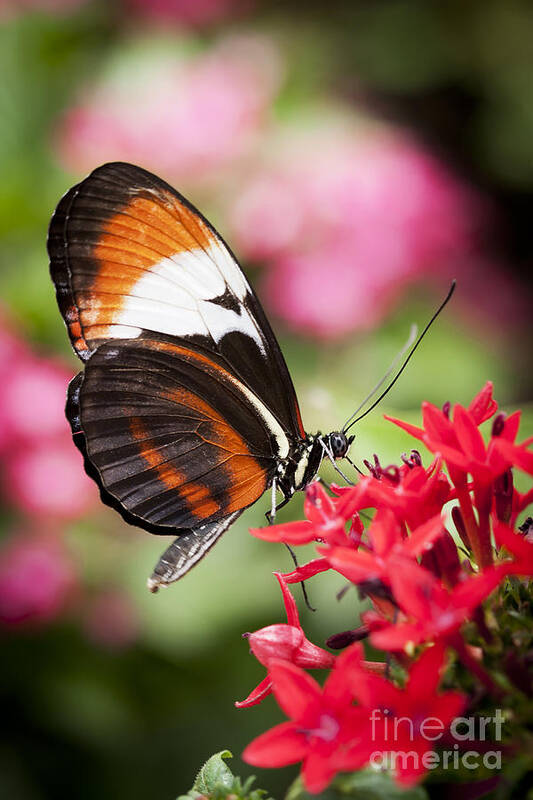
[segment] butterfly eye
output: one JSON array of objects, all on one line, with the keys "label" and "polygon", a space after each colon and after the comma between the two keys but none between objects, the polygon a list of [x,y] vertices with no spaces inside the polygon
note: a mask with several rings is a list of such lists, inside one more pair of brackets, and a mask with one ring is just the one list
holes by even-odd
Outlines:
[{"label": "butterfly eye", "polygon": [[335,459],[339,459],[344,457],[348,451],[350,442],[348,440],[345,434],[341,432],[334,432],[329,435],[329,446]]}]

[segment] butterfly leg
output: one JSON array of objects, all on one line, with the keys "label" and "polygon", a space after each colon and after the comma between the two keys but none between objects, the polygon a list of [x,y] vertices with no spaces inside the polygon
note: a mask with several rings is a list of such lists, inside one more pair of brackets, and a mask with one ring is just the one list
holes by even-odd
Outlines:
[{"label": "butterfly leg", "polygon": [[[285,497],[280,503],[276,505],[275,498],[275,487],[272,491],[272,496],[271,509],[264,514],[267,520],[269,525],[274,524],[277,512],[287,504],[290,500],[292,496]],[[273,487],[275,486],[275,482],[273,482]]]},{"label": "butterfly leg", "polygon": [[272,482],[271,493],[271,505],[270,516],[268,520],[271,525],[276,515],[276,498],[277,482],[275,477]]},{"label": "butterfly leg", "polygon": [[[276,513],[290,501],[291,496],[286,496],[277,506],[275,502],[276,492],[276,482],[274,478],[272,486],[272,497],[271,510],[265,513],[269,525],[274,524]],[[311,606],[307,593],[305,582],[301,580],[301,585],[302,591],[306,605],[312,612],[317,610]],[[296,569],[300,567],[295,553],[291,546],[285,543],[285,545],[290,554]]]}]

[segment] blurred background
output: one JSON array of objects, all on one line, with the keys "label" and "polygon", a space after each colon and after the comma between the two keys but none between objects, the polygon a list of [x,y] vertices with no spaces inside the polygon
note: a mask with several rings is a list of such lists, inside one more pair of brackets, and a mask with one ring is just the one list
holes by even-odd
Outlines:
[{"label": "blurred background", "polygon": [[[200,764],[217,749],[232,749],[236,773],[251,774],[238,758],[246,742],[282,718],[272,699],[249,711],[233,709],[265,675],[240,634],[285,619],[273,570],[291,567],[283,547],[252,540],[246,529],[263,524],[266,498],[245,514],[205,561],[182,582],[153,597],[144,584],[166,541],[129,527],[101,504],[71,442],[63,412],[66,384],[79,367],[69,348],[49,277],[45,244],[47,224],[60,195],[97,165],[115,159],[141,164],[173,184],[208,216],[237,253],[277,332],[296,385],[307,431],[338,428],[381,375],[406,339],[411,322],[424,324],[445,294],[452,276],[458,279],[457,293],[389,398],[357,428],[352,456],[359,464],[375,452],[388,464],[414,443],[381,418],[386,410],[416,422],[421,400],[467,402],[489,378],[503,407],[524,409],[524,436],[533,434],[532,381],[530,365],[533,162],[533,6],[526,0],[461,0],[446,3],[406,0],[268,2],[259,0],[0,0],[0,473],[2,481],[0,560],[0,690],[4,720],[0,756],[0,795],[15,800],[54,798],[172,798],[189,789]],[[321,575],[309,588],[317,613],[301,610],[304,627],[314,642],[356,624],[356,599],[334,600],[343,580]],[[280,799],[293,771],[255,771],[259,784]],[[299,497],[281,515],[286,520],[302,513]]]}]

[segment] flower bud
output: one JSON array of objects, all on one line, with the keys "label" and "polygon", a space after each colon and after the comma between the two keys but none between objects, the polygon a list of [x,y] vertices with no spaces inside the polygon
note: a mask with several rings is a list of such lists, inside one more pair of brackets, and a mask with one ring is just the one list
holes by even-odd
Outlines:
[{"label": "flower bud", "polygon": [[331,635],[326,641],[327,646],[334,650],[343,649],[355,642],[359,641],[365,638],[369,635],[369,630],[367,626],[363,625],[355,629],[344,631]]},{"label": "flower bud", "polygon": [[333,665],[335,657],[331,654],[307,640],[302,629],[292,625],[284,624],[275,624],[261,629],[253,633],[248,637],[251,650],[260,663],[268,668],[269,662],[274,658],[286,660],[304,668],[328,668]]},{"label": "flower bud", "polygon": [[[494,481],[494,493],[496,516],[503,522],[508,523],[510,519],[512,511],[513,492],[513,477],[512,470],[510,468]],[[498,416],[495,421],[495,425],[498,418]]]},{"label": "flower bud", "polygon": [[501,411],[494,419],[492,427],[492,437],[499,437],[503,432],[505,426],[506,414]]},{"label": "flower bud", "polygon": [[454,506],[451,512],[452,518],[455,525],[457,531],[463,543],[468,550],[472,549],[470,543],[466,530],[460,508],[458,506]]}]

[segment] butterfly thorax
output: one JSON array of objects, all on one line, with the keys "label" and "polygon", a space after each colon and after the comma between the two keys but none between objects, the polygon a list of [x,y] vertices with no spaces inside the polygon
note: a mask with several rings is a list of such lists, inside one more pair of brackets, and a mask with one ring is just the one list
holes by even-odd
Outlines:
[{"label": "butterfly thorax", "polygon": [[324,456],[334,459],[343,458],[347,453],[353,437],[347,438],[343,432],[334,432],[324,435],[318,432],[313,435],[307,435],[305,439],[299,441],[293,448],[288,458],[278,464],[277,485],[286,497],[290,497],[295,491],[303,489],[315,479]]}]

